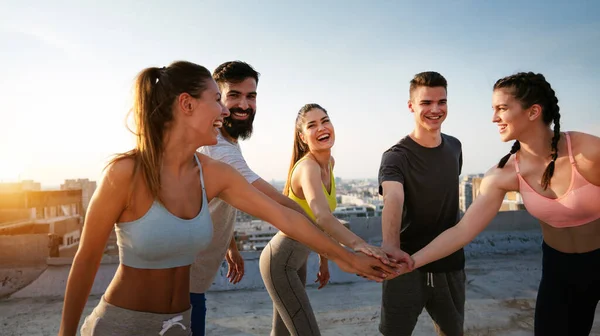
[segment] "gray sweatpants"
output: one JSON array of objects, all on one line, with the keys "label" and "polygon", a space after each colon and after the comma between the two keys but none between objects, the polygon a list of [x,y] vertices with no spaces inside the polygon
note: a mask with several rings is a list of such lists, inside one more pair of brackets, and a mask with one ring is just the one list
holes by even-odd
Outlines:
[{"label": "gray sweatpants", "polygon": [[320,336],[318,325],[305,289],[306,277],[306,263],[310,250],[304,245],[281,234],[276,234],[262,252],[260,258],[260,271],[266,288],[273,302],[273,322],[271,336]]},{"label": "gray sweatpants", "polygon": [[417,270],[383,282],[381,316],[379,331],[386,336],[410,336],[424,307],[429,313],[439,334],[447,336],[458,336],[463,335],[465,295],[465,274],[464,270],[445,273],[430,273]]},{"label": "gray sweatpants", "polygon": [[87,316],[80,330],[82,336],[103,336],[148,335],[181,336],[187,336],[191,335],[190,323],[191,315],[191,309],[175,314],[160,314],[136,311],[130,310],[115,306],[105,301],[103,296],[98,304],[89,316]]}]

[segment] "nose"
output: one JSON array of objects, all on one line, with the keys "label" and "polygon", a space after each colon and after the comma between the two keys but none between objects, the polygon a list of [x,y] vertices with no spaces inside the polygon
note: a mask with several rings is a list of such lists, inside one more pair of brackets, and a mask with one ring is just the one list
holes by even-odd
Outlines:
[{"label": "nose", "polygon": [[246,97],[242,98],[239,104],[239,107],[244,110],[248,109],[249,105],[246,98],[244,98]]},{"label": "nose", "polygon": [[494,111],[492,118],[492,122],[495,123],[499,123],[501,120],[498,115],[497,111]]},{"label": "nose", "polygon": [[436,103],[434,104],[432,104],[431,111],[435,113],[437,113],[441,111],[440,105]]},{"label": "nose", "polygon": [[223,118],[229,117],[230,113],[229,109],[226,106],[221,103],[222,111],[221,109],[221,114]]}]

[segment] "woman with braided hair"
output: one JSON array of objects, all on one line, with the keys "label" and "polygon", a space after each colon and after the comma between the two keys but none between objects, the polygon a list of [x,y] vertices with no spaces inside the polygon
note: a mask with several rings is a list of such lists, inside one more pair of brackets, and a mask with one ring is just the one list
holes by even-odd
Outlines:
[{"label": "woman with braided hair", "polygon": [[500,79],[495,83],[493,93],[493,122],[498,125],[501,141],[515,140],[510,153],[503,157],[498,164],[487,172],[481,183],[479,195],[456,226],[447,230],[428,245],[413,255],[414,269],[444,257],[463,247],[475,238],[491,221],[498,211],[507,192],[516,191],[521,192],[526,210],[540,221],[543,235],[543,245],[542,275],[537,297],[535,316],[535,335],[589,335],[594,321],[595,310],[600,298],[600,138],[580,132],[561,132],[558,100],[553,90],[542,74],[520,73]]}]

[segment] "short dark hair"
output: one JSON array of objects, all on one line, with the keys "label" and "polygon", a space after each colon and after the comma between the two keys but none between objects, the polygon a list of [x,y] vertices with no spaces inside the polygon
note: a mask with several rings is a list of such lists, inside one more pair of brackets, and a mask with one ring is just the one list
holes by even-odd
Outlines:
[{"label": "short dark hair", "polygon": [[219,86],[220,86],[226,82],[233,83],[239,83],[243,81],[248,78],[254,78],[257,84],[258,84],[260,74],[251,66],[247,63],[240,61],[230,61],[224,63],[220,65],[214,70],[213,74],[213,78]]},{"label": "short dark hair", "polygon": [[432,71],[427,71],[416,74],[410,82],[410,87],[409,92],[411,100],[413,93],[419,86],[434,87],[443,87],[447,92],[447,81],[440,73]]}]

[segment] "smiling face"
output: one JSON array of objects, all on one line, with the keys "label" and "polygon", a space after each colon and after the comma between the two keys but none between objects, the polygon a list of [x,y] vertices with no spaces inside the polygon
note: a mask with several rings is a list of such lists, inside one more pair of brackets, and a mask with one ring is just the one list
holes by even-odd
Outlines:
[{"label": "smiling face", "polygon": [[221,86],[223,96],[222,101],[225,106],[230,112],[230,116],[226,118],[222,128],[233,138],[236,139],[240,138],[246,139],[251,136],[253,129],[253,123],[256,111],[257,82],[254,78],[249,77],[238,83],[224,82]]},{"label": "smiling face", "polygon": [[419,86],[412,91],[412,96],[408,103],[409,110],[414,114],[415,121],[417,126],[427,131],[436,131],[441,129],[441,126],[447,115],[447,93],[445,88],[440,86],[433,87],[425,86]]},{"label": "smiling face", "polygon": [[528,129],[532,122],[539,118],[541,113],[541,105],[535,104],[526,109],[523,108],[521,102],[515,98],[510,89],[497,89],[493,91],[492,101],[493,115],[493,122],[497,124],[500,135],[502,141],[505,142],[517,139]]},{"label": "smiling face", "polygon": [[329,116],[320,108],[314,108],[304,114],[300,137],[302,141],[308,145],[310,151],[315,151],[330,150],[333,146],[335,142],[335,133],[333,125],[330,120]]},{"label": "smiling face", "polygon": [[179,113],[175,114],[175,121],[184,126],[183,132],[196,143],[200,146],[217,144],[217,136],[220,128],[222,127],[224,119],[229,116],[229,112],[221,102],[221,94],[214,80],[209,79],[206,84],[206,88],[199,97],[201,98],[196,98],[186,93],[181,94],[177,100]]}]

